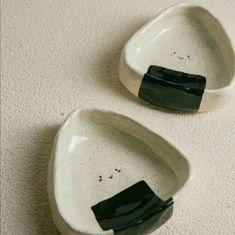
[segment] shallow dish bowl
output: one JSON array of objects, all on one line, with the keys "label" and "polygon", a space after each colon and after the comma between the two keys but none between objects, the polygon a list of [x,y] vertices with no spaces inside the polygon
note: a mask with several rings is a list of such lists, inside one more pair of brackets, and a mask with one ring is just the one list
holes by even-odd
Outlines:
[{"label": "shallow dish bowl", "polygon": [[[219,108],[230,99],[234,92],[234,67],[235,65],[234,52],[231,42],[221,23],[207,10],[202,7],[189,4],[179,4],[164,11],[140,28],[128,41],[123,49],[120,62],[119,73],[121,81],[128,90],[136,96],[154,105],[169,109],[186,112],[210,111]],[[154,66],[157,66],[154,72]]]},{"label": "shallow dish bowl", "polygon": [[[182,198],[184,190],[188,188],[188,184],[192,177],[192,170],[189,162],[183,153],[178,150],[170,143],[144,126],[125,116],[110,112],[95,110],[77,110],[71,113],[58,132],[55,141],[48,172],[48,190],[53,219],[60,232],[64,235],[93,234],[113,234],[119,227],[119,234],[146,234],[163,224],[177,207],[179,202],[179,198]],[[106,208],[102,208],[105,203],[114,202],[113,197],[130,193],[121,205],[116,208],[115,201],[112,205],[116,213],[121,210],[128,210],[125,200],[131,200],[137,197],[140,201],[144,200],[148,202],[149,198],[161,203],[160,211],[156,204],[143,212],[142,206],[136,209],[132,208],[128,218],[124,220],[125,224],[121,223],[115,217],[111,218],[114,223],[105,224],[99,221],[100,213],[105,212],[105,216],[109,213]],[[138,190],[137,186],[143,186],[149,195],[144,199],[141,193],[137,195],[131,194],[131,190]],[[95,214],[97,205],[101,207],[101,211]],[[165,202],[171,202],[166,205],[169,213],[165,213]],[[141,213],[134,218],[136,211]],[[104,222],[110,221],[108,217]],[[119,218],[125,218],[121,214]],[[124,194],[120,193],[126,190]],[[148,213],[154,211],[154,214]]]}]

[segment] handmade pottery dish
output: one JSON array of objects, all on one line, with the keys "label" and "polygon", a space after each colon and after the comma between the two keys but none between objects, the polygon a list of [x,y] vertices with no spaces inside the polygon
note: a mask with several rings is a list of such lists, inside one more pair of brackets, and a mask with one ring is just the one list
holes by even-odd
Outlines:
[{"label": "handmade pottery dish", "polygon": [[192,177],[192,170],[189,162],[184,155],[171,144],[158,135],[128,117],[111,112],[95,110],[75,110],[67,119],[57,133],[48,172],[48,191],[53,220],[60,232],[64,235],[93,234],[146,234],[156,229],[169,219],[178,204],[179,200]]},{"label": "handmade pottery dish", "polygon": [[234,51],[231,42],[220,22],[207,10],[199,6],[188,4],[179,4],[164,11],[139,29],[129,40],[126,44],[122,52],[119,70],[120,80],[131,93],[153,105],[173,110],[188,112],[208,111],[216,109],[224,104],[234,92],[234,64],[235,66]]}]

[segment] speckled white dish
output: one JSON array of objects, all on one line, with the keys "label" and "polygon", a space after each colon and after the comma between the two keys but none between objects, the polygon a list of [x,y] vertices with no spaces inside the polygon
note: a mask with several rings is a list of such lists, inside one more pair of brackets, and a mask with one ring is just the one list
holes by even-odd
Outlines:
[{"label": "speckled white dish", "polygon": [[234,52],[231,42],[221,23],[207,10],[202,7],[189,4],[179,4],[164,11],[139,29],[129,40],[124,47],[121,58],[119,72],[121,81],[128,90],[136,96],[140,97],[139,93],[143,78],[151,64],[182,72],[201,75],[206,78],[206,84],[199,106],[196,111],[207,111],[216,109],[225,103],[234,92],[234,67],[235,65]]},{"label": "speckled white dish", "polygon": [[[184,155],[171,144],[145,127],[125,116],[110,112],[95,110],[77,110],[71,113],[58,132],[55,139],[53,151],[49,166],[48,177],[48,190],[51,209],[54,222],[59,230],[64,235],[91,234],[113,234],[113,230],[103,231],[99,225],[91,209],[93,205],[116,194],[139,181],[144,180],[159,197],[164,200],[170,197],[174,199],[174,211],[185,188],[192,177],[192,170],[189,162]],[[140,234],[146,234],[147,230],[143,229]]]}]

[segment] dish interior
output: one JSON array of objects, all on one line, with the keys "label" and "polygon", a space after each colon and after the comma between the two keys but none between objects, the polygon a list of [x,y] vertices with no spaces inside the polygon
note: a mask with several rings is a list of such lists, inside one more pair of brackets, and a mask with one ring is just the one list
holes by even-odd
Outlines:
[{"label": "dish interior", "polygon": [[207,81],[206,88],[211,89],[221,88],[230,84],[234,74],[234,55],[230,41],[222,27],[215,17],[211,15],[208,11],[200,7],[184,6],[173,7],[149,24],[133,37],[127,49],[127,58],[131,67],[143,75],[147,70],[150,65],[156,65],[188,73],[202,75],[206,77]]},{"label": "dish interior", "polygon": [[180,153],[172,147],[164,140],[132,120],[120,115],[98,111],[83,111],[72,115],[64,125],[60,132],[57,144],[57,151],[54,168],[56,169],[55,181],[56,201],[60,212],[67,222],[75,228],[94,234],[103,232],[96,220],[91,208],[92,206],[101,201],[111,197],[130,186],[141,180],[145,180],[151,188],[158,196],[164,200],[174,195],[177,190],[179,190],[187,179],[189,173],[187,163]]}]

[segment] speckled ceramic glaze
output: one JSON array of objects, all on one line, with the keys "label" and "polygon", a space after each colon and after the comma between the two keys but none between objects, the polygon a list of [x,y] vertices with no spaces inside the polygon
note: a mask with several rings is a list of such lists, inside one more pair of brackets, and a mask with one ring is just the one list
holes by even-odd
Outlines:
[{"label": "speckled ceramic glaze", "polygon": [[[60,232],[64,235],[93,234],[146,234],[163,224],[177,207],[179,201],[186,186],[192,177],[192,172],[190,164],[184,155],[171,144],[145,127],[127,117],[115,113],[96,110],[77,110],[71,113],[58,132],[55,140],[53,152],[49,165],[48,178],[48,190],[53,219]],[[128,217],[124,217],[123,211],[128,211]]]},{"label": "speckled ceramic glaze", "polygon": [[[121,81],[130,92],[144,100],[154,105],[166,108],[180,111],[193,112],[214,110],[224,104],[234,92],[234,88],[232,89],[234,82],[234,52],[229,38],[219,21],[207,10],[199,6],[195,6],[190,4],[181,4],[172,7],[164,11],[142,27],[131,37],[124,47],[121,58],[119,72]],[[152,67],[156,66],[156,73],[149,73]],[[201,80],[198,84],[198,75],[200,75]],[[189,83],[185,79],[189,77]]]}]

